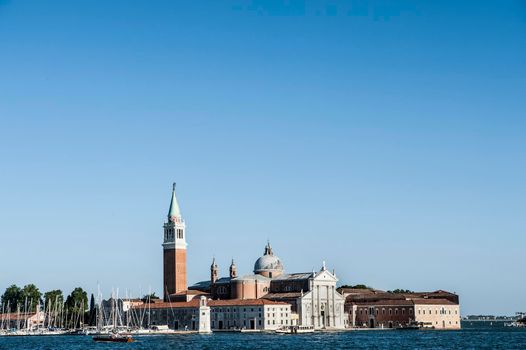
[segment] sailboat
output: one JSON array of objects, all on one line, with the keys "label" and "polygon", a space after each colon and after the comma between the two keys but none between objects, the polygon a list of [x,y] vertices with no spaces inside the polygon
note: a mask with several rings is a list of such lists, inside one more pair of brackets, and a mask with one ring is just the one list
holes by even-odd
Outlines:
[{"label": "sailboat", "polygon": [[[130,343],[134,341],[131,335],[119,333],[117,327],[117,310],[116,299],[112,294],[111,313],[112,327],[109,333],[104,333],[100,332],[93,336],[93,340],[97,342],[115,342]],[[100,317],[97,317],[97,329],[101,330],[102,324],[101,326],[103,315],[102,302],[101,300],[98,310]]]}]

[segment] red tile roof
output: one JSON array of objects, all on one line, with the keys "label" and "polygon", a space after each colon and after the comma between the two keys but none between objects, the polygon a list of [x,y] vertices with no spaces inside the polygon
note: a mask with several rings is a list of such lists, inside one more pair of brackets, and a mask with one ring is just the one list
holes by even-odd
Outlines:
[{"label": "red tile roof", "polygon": [[264,299],[247,299],[243,300],[239,299],[232,299],[230,300],[210,300],[208,303],[209,306],[249,306],[272,305],[289,305],[288,303],[275,301]]},{"label": "red tile roof", "polygon": [[[232,299],[230,300],[208,300],[207,305],[212,307],[217,306],[249,306],[272,305],[289,305],[288,303],[282,302],[273,301],[264,299],[247,299],[243,300],[239,299]],[[191,301],[185,302],[165,302],[153,303],[149,305],[145,304],[134,306],[132,308],[139,309],[147,309],[182,308],[199,308],[200,299],[192,299]]]},{"label": "red tile roof", "polygon": [[191,301],[185,302],[157,302],[149,304],[147,303],[141,305],[133,306],[132,307],[132,308],[139,309],[152,309],[175,308],[197,308],[199,305],[199,299],[192,299]]},{"label": "red tile roof", "polygon": [[414,298],[410,300],[416,305],[422,305],[420,304],[429,305],[457,305],[457,304],[449,300],[445,299],[438,299],[418,298]]},{"label": "red tile roof", "polygon": [[370,305],[375,306],[411,306],[413,305],[413,301],[409,300],[399,299],[384,299],[386,300],[365,301],[355,301],[351,302],[351,304],[355,304],[359,306],[366,306]]},{"label": "red tile roof", "polygon": [[18,313],[14,312],[16,313],[3,313],[5,314],[0,313],[0,322],[3,320],[7,321],[20,320],[25,320],[31,317],[36,316],[36,313]]}]

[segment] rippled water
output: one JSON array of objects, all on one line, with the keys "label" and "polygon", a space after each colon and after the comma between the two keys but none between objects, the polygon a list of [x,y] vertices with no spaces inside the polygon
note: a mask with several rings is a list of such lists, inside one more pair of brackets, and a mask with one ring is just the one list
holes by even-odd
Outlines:
[{"label": "rippled water", "polygon": [[347,348],[394,349],[526,349],[526,329],[515,329],[500,327],[466,327],[459,331],[356,331],[332,333],[319,333],[299,335],[262,334],[252,333],[216,333],[208,335],[189,334],[181,335],[136,337],[136,342],[127,344],[111,343],[95,343],[90,336],[18,337],[6,337],[0,338],[0,349],[29,349],[48,350],[61,349],[65,350],[88,349],[156,349],[154,350],[183,348],[202,349],[341,349]]}]

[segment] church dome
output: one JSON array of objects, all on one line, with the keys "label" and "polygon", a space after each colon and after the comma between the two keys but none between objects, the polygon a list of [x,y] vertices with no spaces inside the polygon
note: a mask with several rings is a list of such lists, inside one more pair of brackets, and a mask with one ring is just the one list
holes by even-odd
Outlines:
[{"label": "church dome", "polygon": [[269,242],[265,248],[265,254],[256,260],[254,267],[254,274],[260,274],[264,276],[272,278],[282,274],[283,270],[283,265],[281,261],[277,256],[273,255],[272,249]]}]

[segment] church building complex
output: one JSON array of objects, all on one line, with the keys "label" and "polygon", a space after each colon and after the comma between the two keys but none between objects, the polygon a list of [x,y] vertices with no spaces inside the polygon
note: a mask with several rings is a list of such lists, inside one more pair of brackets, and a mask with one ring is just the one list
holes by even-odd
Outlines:
[{"label": "church building complex", "polygon": [[[412,297],[406,298],[402,296],[389,300],[391,304],[407,305],[407,316],[401,321],[396,307],[396,319],[390,320],[384,309],[383,314],[375,311],[375,307],[379,302],[379,298],[359,298],[359,291],[351,295],[345,291],[337,288],[338,279],[334,271],[328,271],[324,261],[318,271],[294,273],[287,273],[283,264],[268,241],[264,248],[263,255],[255,261],[252,274],[240,276],[233,260],[229,268],[228,276],[220,277],[218,265],[213,258],[210,268],[210,279],[187,286],[186,229],[176,196],[176,189],[174,184],[166,223],[164,224],[163,255],[163,300],[155,300],[132,307],[148,313],[148,325],[163,325],[176,330],[191,330],[201,332],[209,332],[213,330],[237,330],[270,331],[278,329],[292,329],[297,328],[321,330],[336,330],[359,326],[372,327],[403,327],[415,321],[416,313],[423,309],[410,301]],[[448,293],[447,299],[435,298],[430,302],[423,296],[418,296],[419,304],[433,305],[442,312],[447,309],[450,316],[440,324],[441,328],[460,328],[460,316],[458,308],[458,296]],[[363,309],[367,309],[372,317],[364,316]],[[381,324],[376,318],[384,320]]]}]

